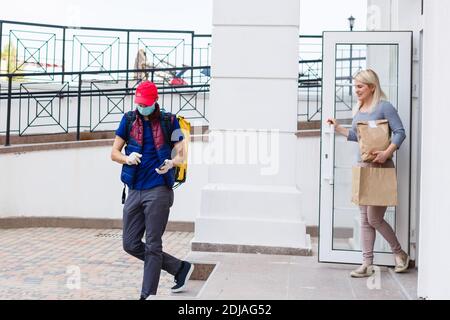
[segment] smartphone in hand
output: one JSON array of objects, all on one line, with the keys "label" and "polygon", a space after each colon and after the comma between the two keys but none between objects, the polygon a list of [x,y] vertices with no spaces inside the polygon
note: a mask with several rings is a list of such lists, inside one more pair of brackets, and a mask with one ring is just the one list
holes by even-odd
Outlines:
[{"label": "smartphone in hand", "polygon": [[162,170],[163,166],[164,167],[166,163],[165,160],[158,168],[158,170]]}]

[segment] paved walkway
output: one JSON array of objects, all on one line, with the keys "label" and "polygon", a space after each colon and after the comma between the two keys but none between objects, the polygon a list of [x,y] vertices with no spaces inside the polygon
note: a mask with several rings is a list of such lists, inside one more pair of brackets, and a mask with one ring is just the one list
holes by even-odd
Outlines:
[{"label": "paved walkway", "polygon": [[[142,262],[126,254],[122,249],[121,230],[64,229],[60,228],[32,228],[30,229],[0,229],[0,299],[126,299],[135,300],[139,297],[142,277]],[[322,264],[317,262],[317,256],[307,257],[271,255],[190,252],[190,243],[194,233],[166,232],[163,242],[165,251],[180,258],[187,257],[190,261],[217,265],[206,282],[202,281],[190,281],[188,291],[182,294],[171,294],[169,289],[173,284],[173,277],[163,271],[156,299],[188,299],[192,298],[209,299],[356,299],[416,299],[417,273],[414,269],[406,274],[396,275],[391,268],[380,268],[375,277],[368,279],[354,279],[349,277],[349,272],[356,266],[337,264]],[[317,253],[317,242],[314,240],[314,253]]]},{"label": "paved walkway", "polygon": [[[401,275],[393,272],[393,268],[377,267],[375,275],[369,278],[356,279],[350,277],[350,271],[354,269],[355,265],[317,263],[317,256],[309,256],[311,257],[253,254],[207,253],[201,252],[191,252],[187,260],[208,263],[216,263],[216,268],[196,297],[201,299],[242,300],[248,299],[263,300],[316,300],[403,300],[416,299],[417,285],[417,273],[415,269]],[[170,298],[161,296],[160,300]],[[317,247],[313,251],[317,253]]]},{"label": "paved walkway", "polygon": [[[135,300],[139,298],[143,271],[143,265],[141,261],[125,253],[122,248],[121,230],[72,229],[54,228],[33,228],[29,229],[0,229],[0,299],[126,299]],[[189,243],[193,236],[193,233],[167,232],[163,238],[167,252],[183,259],[189,251]],[[163,271],[159,287],[159,295],[170,295],[170,287],[174,285],[172,276]],[[77,286],[77,277],[79,273],[81,280]]]}]

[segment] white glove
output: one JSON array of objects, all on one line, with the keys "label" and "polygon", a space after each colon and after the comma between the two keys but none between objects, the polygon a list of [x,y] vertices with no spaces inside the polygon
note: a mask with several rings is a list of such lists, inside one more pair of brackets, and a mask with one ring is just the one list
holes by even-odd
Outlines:
[{"label": "white glove", "polygon": [[126,160],[126,164],[131,165],[137,165],[142,162],[141,161],[140,159],[142,156],[143,155],[135,152],[133,152],[128,156],[127,156]]},{"label": "white glove", "polygon": [[171,160],[166,159],[165,161],[164,159],[164,165],[162,167],[158,168],[155,169],[157,173],[161,175],[166,173],[171,169],[174,167],[173,161]]}]

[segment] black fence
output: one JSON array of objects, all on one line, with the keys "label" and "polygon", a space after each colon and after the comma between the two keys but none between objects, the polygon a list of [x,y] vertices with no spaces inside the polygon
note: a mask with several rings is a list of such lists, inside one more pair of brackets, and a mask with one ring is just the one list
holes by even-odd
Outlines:
[{"label": "black fence", "polygon": [[[81,130],[93,132],[112,129],[111,124],[117,125],[124,113],[134,109],[132,96],[134,95],[135,89],[142,79],[133,80],[134,85],[126,87],[119,82],[113,81],[100,81],[84,80],[84,77],[89,77],[93,75],[117,75],[143,73],[147,74],[149,80],[153,80],[159,72],[176,74],[180,72],[188,73],[192,79],[205,77],[204,73],[209,74],[209,66],[197,66],[199,67],[165,68],[97,71],[68,72],[5,74],[0,74],[0,77],[7,79],[7,89],[0,88],[0,102],[6,101],[6,109],[4,113],[6,120],[6,128],[0,134],[5,134],[5,146],[10,145],[10,135],[15,134],[21,136],[25,134],[33,134],[33,130],[39,133],[43,133],[40,128],[44,127],[51,133],[67,133],[75,130],[79,141]],[[189,119],[201,119],[206,121],[206,96],[209,92],[209,78],[202,83],[197,82],[193,84],[161,85],[158,88],[160,98],[159,102],[165,110],[177,114],[182,114]],[[77,86],[70,82],[63,83],[55,90],[55,83],[31,82],[14,84],[14,77],[41,77],[43,76],[77,77]],[[30,89],[35,85],[39,85],[39,90]],[[17,103],[13,110],[12,105],[13,101]],[[49,89],[44,88],[45,83],[49,85]],[[0,116],[0,121],[4,120]]]},{"label": "black fence", "polygon": [[[0,20],[0,57],[4,64],[3,69],[8,73],[26,72],[45,73],[40,80],[55,81],[76,81],[76,73],[67,80],[65,72],[99,71],[162,68],[188,67],[204,65],[209,65],[211,41],[211,35],[197,35],[192,31],[123,29],[111,28],[74,27]],[[127,86],[131,73],[127,72],[121,79],[115,74],[104,73],[104,78],[108,80],[124,80]],[[59,74],[56,79],[55,72]]]},{"label": "black fence", "polygon": [[[322,106],[322,36],[314,35],[299,35],[299,68],[298,89],[299,93],[298,108],[298,121],[320,121]],[[353,84],[353,76],[360,70],[366,68],[366,49],[360,46],[344,45],[340,45],[337,50],[336,69],[336,89],[335,96],[337,113],[350,113],[355,102],[352,88]]]}]

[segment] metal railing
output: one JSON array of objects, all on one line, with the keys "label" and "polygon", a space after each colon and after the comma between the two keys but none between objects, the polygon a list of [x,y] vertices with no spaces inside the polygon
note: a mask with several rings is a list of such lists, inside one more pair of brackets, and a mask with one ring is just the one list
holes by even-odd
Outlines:
[{"label": "metal railing", "polygon": [[[322,35],[299,35],[299,73],[298,88],[299,94],[298,117],[298,121],[315,121],[320,120],[322,105]],[[345,113],[352,110],[354,99],[352,88],[354,74],[365,67],[366,57],[366,53],[364,49],[353,46],[341,46],[337,49],[336,70],[336,111],[339,113]]]},{"label": "metal railing", "polygon": [[192,31],[131,29],[78,27],[0,20],[0,74],[0,80],[6,79],[6,83],[0,83],[0,135],[5,134],[5,144],[9,146],[11,133],[20,136],[32,134],[53,133],[66,133],[76,129],[79,140],[81,130],[93,132],[113,129],[112,124],[117,124],[120,120],[121,114],[133,108],[131,97],[138,83],[146,77],[158,86],[160,94],[160,104],[171,112],[180,113],[188,119],[196,119],[206,122],[206,103],[209,90],[210,71],[211,35],[196,34]]},{"label": "metal railing", "polygon": [[302,121],[310,121],[315,119],[316,114],[320,113],[321,107],[322,70],[322,35],[299,35],[299,66],[298,89],[299,100],[298,104],[298,119]]},{"label": "metal railing", "polygon": [[[55,128],[64,133],[76,128],[78,140],[81,129],[90,131],[111,130],[111,124],[117,124],[120,120],[119,115],[132,106],[131,96],[137,84],[146,77],[156,83],[161,92],[161,104],[190,119],[197,119],[207,122],[206,105],[210,75],[211,35],[196,34],[192,31],[124,29],[110,28],[74,27],[0,20],[0,47],[1,69],[5,71],[0,77],[7,80],[6,86],[0,82],[0,134],[6,134],[8,142],[11,132],[20,136],[40,132],[46,128]],[[322,35],[299,35],[298,121],[320,120],[322,95]],[[337,112],[352,110],[352,74],[364,66],[365,52],[343,49],[338,50],[336,86]],[[74,123],[71,115],[74,98],[77,102],[81,118]],[[8,124],[3,129],[5,117]],[[89,119],[82,118],[89,113]]]},{"label": "metal railing", "polygon": [[[3,63],[3,72],[8,73],[22,72],[24,68],[34,68],[36,73],[45,73],[43,81],[56,81],[65,82],[65,72],[121,70],[156,68],[170,68],[209,65],[210,45],[210,35],[197,35],[192,31],[169,30],[123,29],[116,28],[78,27],[0,20],[0,59]],[[120,80],[111,74],[105,73],[106,78],[110,80]],[[127,72],[122,80],[127,84],[131,73]],[[62,72],[58,79],[53,78],[54,72]],[[76,81],[76,75],[69,80]],[[142,65],[136,67],[137,62]],[[139,57],[143,61],[137,61]]]},{"label": "metal railing", "polygon": [[[106,126],[111,130],[111,125],[120,122],[122,115],[129,110],[133,110],[133,102],[131,98],[134,94],[136,86],[140,83],[141,79],[135,80],[133,86],[123,86],[123,83],[83,80],[85,76],[111,74],[131,74],[143,72],[148,73],[150,80],[154,79],[158,72],[177,73],[183,70],[189,79],[206,78],[202,74],[206,69],[209,74],[209,66],[164,68],[120,70],[71,72],[0,74],[0,78],[7,78],[7,91],[0,90],[0,102],[6,100],[6,127],[4,131],[0,129],[0,134],[5,134],[5,146],[9,146],[11,141],[11,133],[16,133],[19,137],[34,129],[43,127],[51,129],[52,133],[76,131],[77,140],[80,140],[81,129],[91,132],[100,131]],[[196,81],[192,84],[166,85],[162,84],[158,88],[161,106],[167,111],[177,114],[181,114],[189,119],[201,119],[206,121],[206,96],[209,92],[209,77],[202,82]],[[59,89],[54,89],[55,83],[50,83],[48,89],[43,88],[43,83],[14,83],[14,77],[39,77],[48,75],[55,76],[77,76],[77,85],[73,86],[71,82],[64,82]],[[30,90],[26,87],[39,85],[39,90]],[[94,103],[95,98],[99,99],[98,110]],[[100,99],[106,100],[106,107],[100,103]],[[17,102],[14,111],[12,107],[13,101]],[[13,118],[16,127],[12,128]],[[174,104],[174,98],[179,100]],[[0,116],[0,121],[4,120]]]}]

